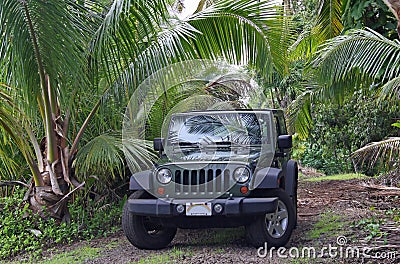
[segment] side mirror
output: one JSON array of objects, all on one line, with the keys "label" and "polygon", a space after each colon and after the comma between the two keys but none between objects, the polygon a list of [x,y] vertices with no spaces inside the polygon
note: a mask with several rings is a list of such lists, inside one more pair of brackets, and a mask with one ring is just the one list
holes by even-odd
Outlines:
[{"label": "side mirror", "polygon": [[292,147],[292,136],[290,135],[280,135],[278,138],[278,148],[282,150],[287,149],[293,148]]},{"label": "side mirror", "polygon": [[159,151],[160,152],[164,150],[163,145],[164,138],[154,138],[153,147],[155,151]]}]

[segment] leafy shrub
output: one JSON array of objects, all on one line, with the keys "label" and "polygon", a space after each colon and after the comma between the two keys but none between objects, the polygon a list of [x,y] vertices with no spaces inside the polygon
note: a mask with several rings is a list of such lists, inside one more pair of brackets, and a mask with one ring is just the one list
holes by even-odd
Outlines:
[{"label": "leafy shrub", "polygon": [[122,204],[108,205],[97,206],[93,204],[89,207],[82,207],[83,202],[78,199],[70,205],[71,223],[63,223],[59,224],[53,219],[44,220],[37,215],[31,213],[27,206],[23,202],[23,192],[20,190],[11,197],[6,197],[0,198],[0,243],[2,246],[0,249],[0,259],[11,257],[21,253],[32,253],[33,258],[41,255],[43,249],[50,246],[61,243],[69,243],[76,240],[87,239],[91,239],[101,236],[106,236],[114,232],[120,228],[120,219]]},{"label": "leafy shrub", "polygon": [[[398,130],[391,126],[395,119],[400,117],[399,107],[383,103],[378,105],[372,96],[366,94],[360,91],[349,97],[345,98],[342,104],[331,103],[316,105],[313,110],[313,116],[314,126],[310,132],[309,138],[305,141],[295,140],[295,146],[299,149],[295,153],[297,159],[301,161],[302,165],[320,170],[327,174],[331,174],[353,172],[354,168],[350,158],[350,154],[370,142],[379,141],[388,136],[395,134]],[[361,172],[369,175],[377,173],[379,171],[371,171],[361,168]]]}]

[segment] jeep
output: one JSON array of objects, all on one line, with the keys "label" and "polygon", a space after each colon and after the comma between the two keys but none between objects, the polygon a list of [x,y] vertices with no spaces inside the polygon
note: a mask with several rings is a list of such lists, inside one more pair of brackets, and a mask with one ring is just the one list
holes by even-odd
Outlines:
[{"label": "jeep", "polygon": [[278,247],[286,245],[297,222],[297,191],[298,171],[297,162],[290,159],[293,138],[287,133],[283,111],[274,109],[254,110],[250,109],[213,110],[179,113],[171,115],[164,138],[154,138],[154,149],[160,157],[154,164],[152,169],[133,174],[130,179],[129,189],[133,191],[123,208],[122,221],[123,230],[128,240],[135,246],[142,249],[160,249],[166,247],[173,240],[178,228],[186,229],[203,228],[223,228],[244,226],[249,243],[257,247],[264,246],[266,242],[269,247]]}]

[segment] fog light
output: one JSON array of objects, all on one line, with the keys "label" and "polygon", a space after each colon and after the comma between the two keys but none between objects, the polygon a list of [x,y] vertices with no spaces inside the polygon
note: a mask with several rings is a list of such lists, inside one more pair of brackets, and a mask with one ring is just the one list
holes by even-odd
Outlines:
[{"label": "fog light", "polygon": [[248,187],[247,186],[243,186],[240,188],[240,192],[243,194],[247,194],[248,190]]},{"label": "fog light", "polygon": [[177,205],[176,209],[179,214],[183,213],[185,209],[185,208],[182,204],[178,204],[180,205]]},{"label": "fog light", "polygon": [[223,206],[220,204],[215,204],[214,207],[214,211],[217,213],[221,213],[223,209]]}]

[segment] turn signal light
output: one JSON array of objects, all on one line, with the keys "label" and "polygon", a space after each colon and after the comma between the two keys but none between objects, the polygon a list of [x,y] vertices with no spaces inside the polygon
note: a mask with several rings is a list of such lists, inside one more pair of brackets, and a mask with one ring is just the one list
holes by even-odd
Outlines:
[{"label": "turn signal light", "polygon": [[243,186],[240,188],[240,192],[243,194],[247,194],[248,190],[248,187],[247,186]]},{"label": "turn signal light", "polygon": [[157,191],[159,193],[157,194],[164,195],[165,193],[165,189],[163,187],[159,187]]}]

